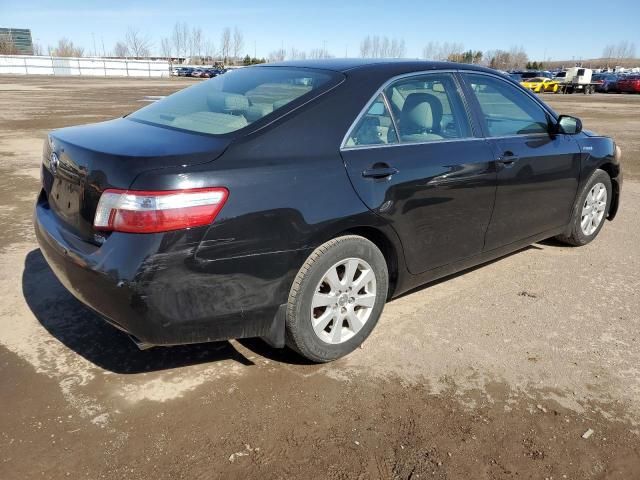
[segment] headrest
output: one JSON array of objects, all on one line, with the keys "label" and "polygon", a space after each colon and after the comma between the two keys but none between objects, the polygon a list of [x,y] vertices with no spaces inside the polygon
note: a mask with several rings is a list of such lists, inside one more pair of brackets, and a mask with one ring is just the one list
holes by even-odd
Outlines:
[{"label": "headrest", "polygon": [[249,101],[245,96],[238,94],[215,91],[211,93],[207,96],[207,102],[209,109],[213,112],[236,114],[242,114],[249,108]]},{"label": "headrest", "polygon": [[443,112],[442,105],[439,99],[432,94],[419,92],[410,94],[406,97],[400,117],[400,122],[402,133],[407,134],[415,133],[427,130],[439,132]]}]

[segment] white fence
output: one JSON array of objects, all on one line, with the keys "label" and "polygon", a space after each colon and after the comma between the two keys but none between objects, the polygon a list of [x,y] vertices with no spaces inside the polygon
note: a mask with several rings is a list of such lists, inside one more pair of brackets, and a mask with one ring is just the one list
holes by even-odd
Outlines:
[{"label": "white fence", "polygon": [[0,55],[0,74],[22,74],[76,76],[99,76],[136,77],[168,77],[170,73],[170,64],[164,61],[129,60],[121,59],[35,56]]}]

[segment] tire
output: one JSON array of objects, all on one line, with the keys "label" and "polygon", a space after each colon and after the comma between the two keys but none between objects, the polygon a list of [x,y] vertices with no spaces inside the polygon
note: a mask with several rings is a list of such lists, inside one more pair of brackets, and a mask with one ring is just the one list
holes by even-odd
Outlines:
[{"label": "tire", "polygon": [[[347,235],[330,240],[314,250],[300,269],[291,288],[287,307],[286,324],[287,345],[309,360],[320,363],[332,361],[348,354],[361,345],[377,324],[387,298],[388,286],[388,271],[385,258],[377,246],[365,238],[354,235]],[[327,304],[312,308],[314,300],[319,304]],[[348,281],[347,276],[354,278],[353,282]],[[333,270],[337,277],[330,275]],[[365,282],[361,287],[358,282]]]},{"label": "tire", "polygon": [[[608,215],[612,197],[612,185],[611,180],[608,174],[602,170],[598,169],[591,175],[589,180],[585,185],[577,199],[574,206],[568,234],[558,236],[557,239],[572,246],[583,246],[595,239],[602,228]],[[590,196],[597,185],[603,186],[606,193],[606,200],[597,203],[602,204],[596,209],[600,212],[596,215],[592,212],[593,217],[587,228],[582,228],[586,218],[583,214],[586,210],[593,212],[593,208],[589,210],[587,208],[592,198]],[[597,219],[597,225],[594,224]]]}]

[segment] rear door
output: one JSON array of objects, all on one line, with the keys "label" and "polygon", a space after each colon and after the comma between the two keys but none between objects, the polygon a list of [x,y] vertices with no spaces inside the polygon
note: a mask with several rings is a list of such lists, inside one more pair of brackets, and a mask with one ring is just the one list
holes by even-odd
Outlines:
[{"label": "rear door", "polygon": [[569,135],[558,135],[550,133],[550,126],[555,120],[536,100],[516,86],[496,76],[477,73],[466,73],[462,75],[466,81],[472,97],[477,100],[476,109],[493,149],[496,160],[498,185],[494,212],[488,229],[485,248],[489,250],[518,241],[567,224],[570,219],[579,181],[581,153],[577,142]]},{"label": "rear door", "polygon": [[420,273],[480,253],[493,206],[496,184],[495,164],[490,146],[472,127],[455,74],[439,72],[406,76],[391,83],[380,91],[365,109],[345,138],[342,154],[350,179],[360,197],[369,208],[389,221],[399,235],[402,242],[408,267],[412,273]]}]

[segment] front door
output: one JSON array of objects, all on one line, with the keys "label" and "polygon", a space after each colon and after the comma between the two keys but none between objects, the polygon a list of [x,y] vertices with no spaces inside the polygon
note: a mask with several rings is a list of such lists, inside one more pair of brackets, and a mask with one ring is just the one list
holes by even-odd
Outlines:
[{"label": "front door", "polygon": [[541,105],[526,93],[507,81],[490,75],[468,73],[463,75],[477,101],[477,109],[496,158],[498,185],[494,211],[487,233],[485,250],[489,250],[537,235],[569,224],[579,181],[581,155],[577,142],[569,135],[550,133],[550,122],[554,121]]},{"label": "front door", "polygon": [[481,253],[495,198],[496,172],[492,149],[488,142],[474,134],[455,76],[449,73],[433,73],[405,77],[393,83],[369,104],[348,136],[341,151],[352,183],[363,202],[372,210],[389,221],[400,237],[409,271],[419,273]]}]

